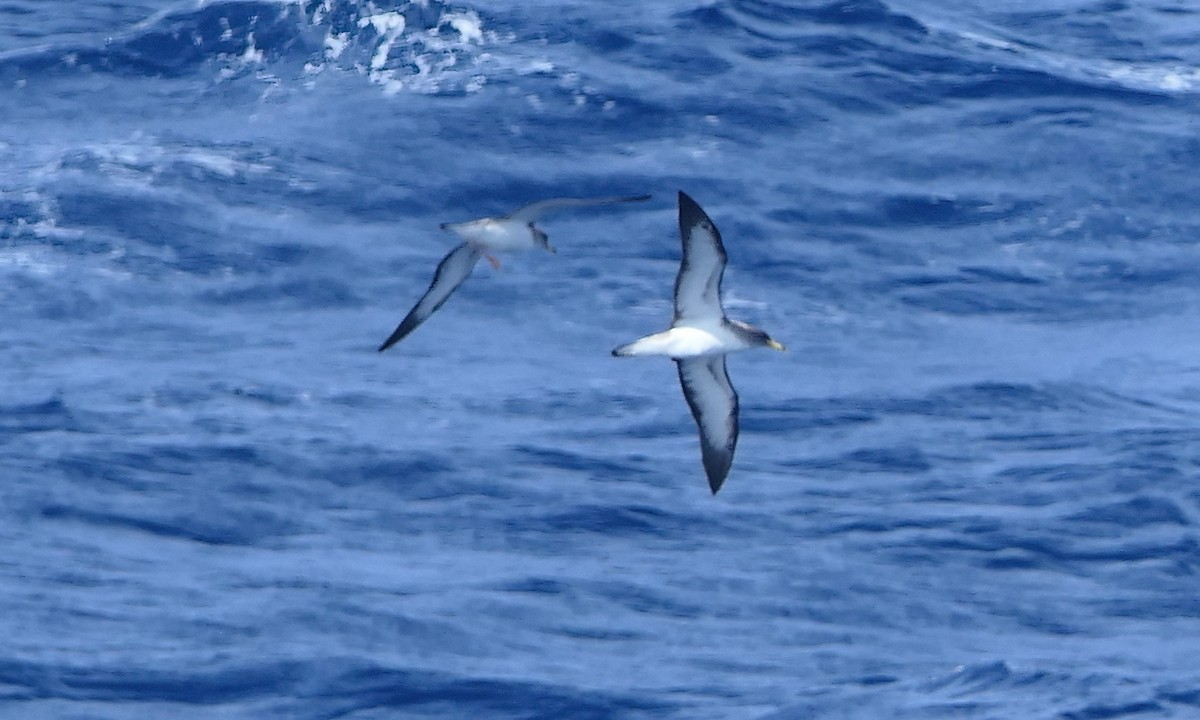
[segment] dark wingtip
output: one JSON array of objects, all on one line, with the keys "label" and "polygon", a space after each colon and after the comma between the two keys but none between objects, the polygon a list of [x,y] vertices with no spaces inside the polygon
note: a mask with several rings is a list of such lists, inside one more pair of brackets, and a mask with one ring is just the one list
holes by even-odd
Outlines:
[{"label": "dark wingtip", "polygon": [[707,221],[712,224],[704,210],[692,198],[682,191],[679,191],[678,197],[679,207],[679,219],[681,227],[687,228],[695,225],[702,221]]},{"label": "dark wingtip", "polygon": [[411,323],[409,318],[406,318],[396,329],[379,347],[377,352],[383,352],[400,341],[414,330],[417,324]]},{"label": "dark wingtip", "polygon": [[711,452],[705,447],[702,451],[703,464],[707,480],[712,494],[716,495],[723,485],[727,478],[732,464],[732,450],[727,454]]}]

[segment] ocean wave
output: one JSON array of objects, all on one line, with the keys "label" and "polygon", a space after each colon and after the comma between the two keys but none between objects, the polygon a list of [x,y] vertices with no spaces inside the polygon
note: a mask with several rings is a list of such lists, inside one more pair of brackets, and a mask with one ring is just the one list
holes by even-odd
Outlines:
[{"label": "ocean wave", "polygon": [[683,17],[708,28],[723,30],[736,29],[750,35],[765,37],[796,37],[800,28],[828,26],[866,28],[923,34],[927,31],[923,24],[914,16],[898,11],[880,0],[837,0],[821,3],[782,2],[778,0],[725,0],[683,13]]},{"label": "ocean wave", "polygon": [[162,517],[149,517],[131,513],[98,511],[64,505],[50,505],[42,508],[41,517],[46,522],[78,522],[96,532],[127,531],[142,533],[162,539],[191,541],[207,545],[255,546],[279,535],[291,534],[299,531],[299,526],[291,524],[269,511],[234,512],[217,521],[199,514]]},{"label": "ocean wave", "polygon": [[0,438],[9,434],[15,436],[27,433],[35,433],[55,431],[76,432],[84,427],[69,407],[59,398],[53,398],[41,402],[13,405],[0,405]]},{"label": "ocean wave", "polygon": [[316,657],[300,660],[263,659],[259,662],[206,661],[186,672],[151,666],[112,668],[78,662],[69,666],[41,661],[7,660],[0,662],[0,683],[5,687],[4,700],[17,708],[26,701],[68,700],[81,706],[91,703],[110,705],[132,702],[174,708],[172,714],[226,706],[240,708],[252,702],[263,716],[313,718],[344,717],[384,717],[374,713],[413,713],[428,718],[460,718],[466,715],[515,720],[557,720],[561,718],[658,718],[671,704],[544,683],[476,677],[334,657]]},{"label": "ocean wave", "polygon": [[1098,720],[1102,718],[1187,717],[1197,705],[1197,690],[1192,686],[1148,688],[1131,682],[1119,666],[1102,671],[1078,672],[1069,660],[1050,660],[1034,666],[998,659],[981,659],[939,672],[924,681],[882,684],[849,679],[840,687],[814,696],[808,703],[762,716],[760,720],[831,720],[835,718],[868,717],[912,719],[936,717],[999,718],[1054,717],[1063,720]]},{"label": "ocean wave", "polygon": [[[725,47],[752,62],[771,62],[782,56],[812,57],[815,72],[842,68],[851,56],[861,65],[853,72],[853,93],[825,87],[806,88],[806,94],[846,110],[876,112],[885,105],[906,106],[943,103],[946,98],[1019,100],[1034,97],[1076,98],[1150,101],[1154,98],[1200,91],[1200,64],[1182,56],[1132,58],[1119,54],[1122,46],[1136,52],[1140,42],[1136,34],[1113,38],[1112,48],[1071,47],[1051,42],[1042,24],[1014,13],[1000,14],[992,25],[964,20],[957,12],[923,7],[909,13],[906,3],[864,2],[845,0],[815,4],[759,0],[723,0],[679,15],[679,31],[706,34],[713,40],[704,47]],[[732,73],[741,66],[723,60],[721,54],[704,49],[693,57],[699,74]],[[1087,24],[1068,17],[1055,26],[1065,33],[1086,35],[1086,28],[1078,29],[1072,23]],[[649,57],[658,65],[665,59],[652,53]],[[681,70],[693,71],[680,61]]]},{"label": "ocean wave", "polygon": [[[977,14],[925,8],[922,20],[932,31],[966,53],[1018,72],[1029,72],[1084,87],[1146,95],[1194,94],[1200,90],[1200,59],[1194,56],[1192,39],[1200,25],[1200,15],[1191,10],[1120,3],[1099,3],[1083,4],[1072,11],[1045,9],[1030,12],[999,7],[984,20]],[[1143,42],[1150,28],[1158,28],[1156,34],[1165,41],[1152,46]]]},{"label": "ocean wave", "polygon": [[423,93],[474,92],[486,84],[486,76],[473,67],[488,60],[484,48],[500,36],[484,28],[479,14],[433,0],[397,0],[374,2],[358,0],[217,0],[169,7],[125,32],[104,39],[66,44],[47,44],[0,53],[0,72],[19,85],[29,78],[88,72],[157,78],[205,77],[217,83],[249,75],[264,80],[299,82],[334,67],[359,73],[391,94],[402,90]]}]

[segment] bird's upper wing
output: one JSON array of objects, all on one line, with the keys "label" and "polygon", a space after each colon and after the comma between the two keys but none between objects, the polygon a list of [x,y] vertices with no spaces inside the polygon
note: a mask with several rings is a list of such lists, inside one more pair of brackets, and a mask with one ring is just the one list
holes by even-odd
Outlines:
[{"label": "bird's upper wing", "polygon": [[731,467],[738,437],[738,397],[728,378],[724,354],[676,360],[683,393],[699,429],[703,462],[709,484],[714,495],[720,489]]},{"label": "bird's upper wing", "polygon": [[715,225],[697,203],[684,193],[679,192],[679,222],[682,245],[682,258],[675,284],[675,320],[715,319],[724,318],[720,295],[721,282],[726,262],[726,255],[720,234]]},{"label": "bird's upper wing", "polygon": [[650,199],[651,195],[638,195],[636,196],[620,196],[585,198],[555,198],[538,201],[525,206],[513,212],[507,218],[525,222],[532,222],[536,220],[542,215],[551,211],[568,208],[645,201]]},{"label": "bird's upper wing", "polygon": [[451,251],[438,265],[431,285],[423,296],[378,350],[382,352],[408,335],[437,310],[466,279],[470,274],[481,255],[480,251],[467,243],[463,243]]}]

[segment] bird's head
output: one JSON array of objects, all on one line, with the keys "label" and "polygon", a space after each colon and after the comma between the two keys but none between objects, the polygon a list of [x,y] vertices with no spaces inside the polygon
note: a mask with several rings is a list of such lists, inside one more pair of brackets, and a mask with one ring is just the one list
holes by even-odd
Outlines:
[{"label": "bird's head", "polygon": [[757,341],[759,345],[778,351],[782,352],[786,351],[786,346],[772,338],[766,333],[764,331],[758,330]]},{"label": "bird's head", "polygon": [[738,321],[731,321],[738,329],[738,334],[742,336],[748,345],[752,347],[765,347],[779,351],[786,351],[786,347],[782,344],[772,338],[763,330],[750,324]]}]

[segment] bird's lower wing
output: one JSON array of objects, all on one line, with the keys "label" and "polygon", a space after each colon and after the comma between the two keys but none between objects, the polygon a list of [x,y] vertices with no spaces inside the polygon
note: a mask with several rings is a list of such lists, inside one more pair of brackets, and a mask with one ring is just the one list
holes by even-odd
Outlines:
[{"label": "bird's lower wing", "polygon": [[469,276],[481,255],[479,251],[469,244],[463,243],[450,252],[438,265],[432,283],[425,294],[378,350],[382,352],[401,340],[414,330],[438,309]]},{"label": "bird's lower wing", "polygon": [[569,208],[645,201],[650,199],[651,195],[639,195],[635,196],[618,196],[587,198],[554,198],[535,202],[521,208],[512,213],[508,218],[526,222],[533,222],[545,213],[557,210]]},{"label": "bird's lower wing", "polygon": [[720,489],[730,470],[738,437],[738,397],[729,380],[726,370],[724,355],[709,356],[676,360],[679,376],[685,399],[699,428],[703,462],[710,487],[714,494]]}]

